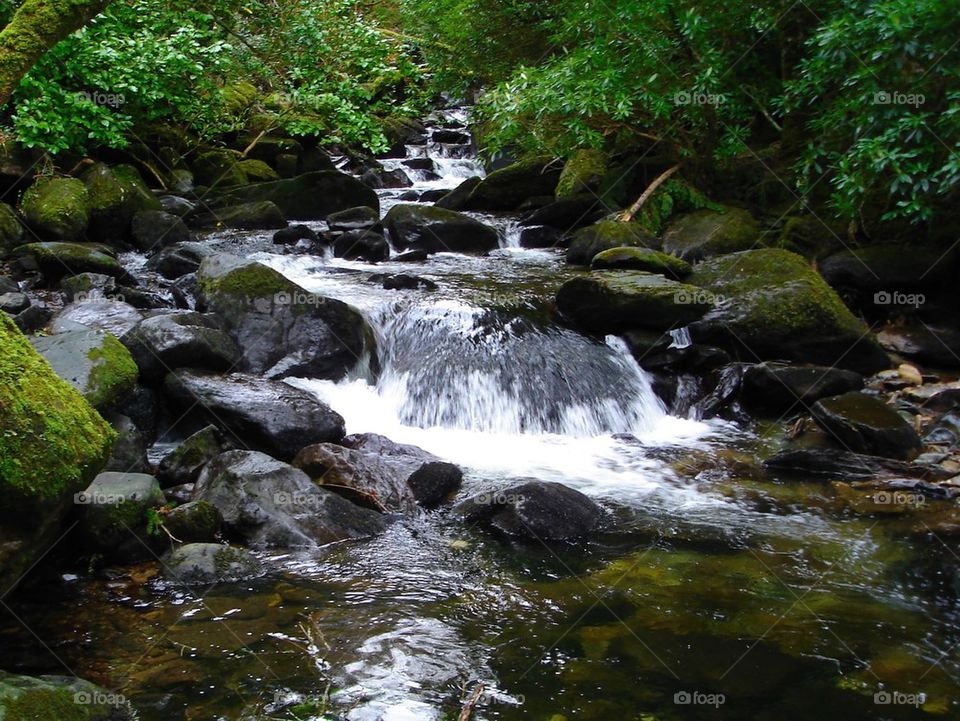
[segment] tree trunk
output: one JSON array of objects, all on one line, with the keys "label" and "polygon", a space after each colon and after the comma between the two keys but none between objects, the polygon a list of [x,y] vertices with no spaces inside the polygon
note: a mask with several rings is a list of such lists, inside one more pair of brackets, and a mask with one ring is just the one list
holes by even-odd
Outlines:
[{"label": "tree trunk", "polygon": [[110,5],[113,0],[26,0],[0,34],[0,106],[5,105],[23,77],[43,55],[58,43],[80,28]]}]

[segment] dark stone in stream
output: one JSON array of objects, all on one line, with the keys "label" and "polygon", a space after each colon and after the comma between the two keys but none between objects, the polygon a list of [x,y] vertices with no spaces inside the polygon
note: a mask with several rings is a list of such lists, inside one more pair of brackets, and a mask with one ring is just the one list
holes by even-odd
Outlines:
[{"label": "dark stone in stream", "polygon": [[181,542],[188,543],[210,542],[215,540],[220,531],[223,520],[220,511],[215,507],[205,501],[191,501],[174,508],[164,516],[163,522],[168,532]]},{"label": "dark stone in stream", "polygon": [[318,239],[317,234],[312,229],[305,225],[295,224],[279,230],[273,235],[272,243],[278,245],[293,245],[302,240],[306,240],[314,242]]},{"label": "dark stone in stream", "polygon": [[133,216],[131,232],[134,246],[140,250],[146,252],[156,250],[161,247],[191,240],[190,231],[179,216],[159,210],[142,210]]},{"label": "dark stone in stream", "polygon": [[764,466],[770,471],[790,476],[797,476],[799,480],[835,480],[851,482],[891,476],[923,478],[929,480],[940,480],[948,478],[951,474],[939,466],[905,462],[877,456],[859,454],[844,450],[827,448],[804,448],[780,452],[765,461]]},{"label": "dark stone in stream", "polygon": [[423,157],[419,158],[413,158],[405,160],[402,163],[405,167],[416,170],[434,171],[436,166],[434,160],[428,157]]},{"label": "dark stone in stream", "polygon": [[344,233],[333,242],[333,250],[336,257],[352,260],[363,260],[368,262],[375,263],[388,260],[390,255],[390,247],[383,235],[367,230],[355,230]]},{"label": "dark stone in stream", "polygon": [[532,226],[530,227],[525,227],[521,230],[519,240],[520,246],[524,248],[547,248],[558,247],[562,245],[565,239],[563,233],[555,228],[544,226]]},{"label": "dark stone in stream", "polygon": [[942,369],[960,369],[960,329],[922,324],[918,326],[901,328],[886,328],[878,334],[878,340],[884,348],[907,358]]},{"label": "dark stone in stream", "polygon": [[241,356],[240,350],[222,328],[219,320],[215,315],[192,312],[156,315],[145,320],[133,331],[125,342],[140,370],[142,379],[158,380],[168,373],[184,367],[198,369],[227,371],[236,365]]},{"label": "dark stone in stream", "polygon": [[147,268],[155,271],[169,280],[174,280],[197,271],[204,258],[214,255],[218,252],[204,243],[198,242],[187,242],[166,247],[148,261]]},{"label": "dark stone in stream", "polygon": [[117,438],[113,446],[110,458],[101,470],[129,473],[150,473],[151,469],[147,459],[146,449],[147,445],[141,431],[129,417],[115,412],[107,417],[108,422],[117,434]]},{"label": "dark stone in stream", "polygon": [[355,505],[333,492],[316,485],[305,472],[261,453],[249,451],[230,451],[219,456],[207,465],[196,485],[194,500],[207,501],[220,510],[226,530],[231,537],[255,548],[313,546],[354,538],[368,537],[383,531],[388,523],[385,517],[378,513]]},{"label": "dark stone in stream", "polygon": [[217,583],[234,583],[254,579],[267,574],[264,565],[254,556],[246,550],[225,545],[212,543],[189,543],[172,551],[163,561],[163,571],[165,578],[178,584],[207,586]]},{"label": "dark stone in stream", "polygon": [[222,377],[202,374],[191,371],[182,371],[167,377],[165,387],[168,399],[177,409],[201,416],[248,447],[264,451],[282,459],[292,459],[301,448],[314,443],[339,441],[344,435],[344,419],[311,394],[287,384],[246,375],[234,374]]},{"label": "dark stone in stream", "polygon": [[215,425],[209,425],[190,436],[162,459],[158,466],[157,477],[164,488],[195,482],[202,468],[214,458],[232,448],[226,436]]},{"label": "dark stone in stream", "polygon": [[520,221],[521,226],[548,226],[559,230],[565,233],[590,225],[600,220],[606,211],[600,200],[593,194],[584,194],[558,200],[525,215]]},{"label": "dark stone in stream", "polygon": [[887,404],[877,398],[857,392],[852,392],[820,400],[811,409],[814,420],[848,450],[860,453],[868,453],[902,459],[907,459],[916,455],[921,446],[920,438],[912,426]]},{"label": "dark stone in stream", "polygon": [[16,315],[24,311],[31,306],[31,302],[28,296],[22,293],[17,292],[15,293],[8,293],[0,294],[0,310],[11,315]]},{"label": "dark stone in stream", "polygon": [[370,281],[381,283],[383,288],[389,290],[414,290],[419,289],[436,290],[438,286],[431,280],[417,276],[405,274],[386,275],[382,274],[371,276]]},{"label": "dark stone in stream", "polygon": [[435,201],[435,206],[441,208],[452,210],[461,210],[465,205],[472,192],[480,183],[482,179],[478,176],[474,176],[464,181],[456,188]]},{"label": "dark stone in stream", "polygon": [[431,189],[420,193],[419,200],[420,202],[429,203],[435,203],[448,195],[450,191],[446,189]]},{"label": "dark stone in stream", "polygon": [[379,221],[379,213],[372,208],[365,206],[359,206],[359,207],[347,209],[330,215],[327,219],[328,226],[331,231],[345,231],[372,229]]},{"label": "dark stone in stream", "polygon": [[120,559],[130,561],[145,559],[152,555],[151,548],[157,546],[156,539],[150,538],[147,529],[148,512],[164,505],[166,500],[155,478],[146,474],[119,472],[102,472],[93,481],[75,500],[81,510],[77,528],[89,549]]},{"label": "dark stone in stream", "polygon": [[429,256],[428,252],[424,250],[411,250],[398,255],[393,260],[396,262],[422,262],[427,260]]},{"label": "dark stone in stream", "polygon": [[[709,419],[719,416],[724,411],[732,407],[740,392],[747,364],[733,363],[721,369],[717,375],[716,383],[712,391],[693,406],[694,417],[701,419]],[[732,408],[734,414],[739,415],[738,409]]]},{"label": "dark stone in stream", "polygon": [[433,252],[449,252],[482,254],[499,247],[499,237],[496,230],[466,215],[434,206],[396,205],[387,213],[384,222],[396,247],[402,250],[412,249]]},{"label": "dark stone in stream", "polygon": [[392,171],[380,170],[370,170],[363,174],[360,181],[368,186],[375,189],[391,189],[412,187],[413,182],[403,170],[398,168]]},{"label": "dark stone in stream", "polygon": [[469,210],[490,211],[509,211],[515,209],[528,198],[554,194],[560,177],[561,167],[552,157],[541,156],[519,161],[491,173],[478,184],[467,200],[464,208]]},{"label": "dark stone in stream", "polygon": [[31,306],[14,316],[14,322],[20,331],[28,335],[33,333],[44,327],[50,320],[53,314],[52,310],[44,305],[34,303]]},{"label": "dark stone in stream", "polygon": [[159,200],[164,211],[171,214],[182,218],[194,212],[197,206],[192,202],[182,197],[171,195],[160,196]]},{"label": "dark stone in stream", "polygon": [[272,201],[278,206],[286,217],[299,220],[322,220],[335,212],[364,205],[379,211],[379,199],[375,191],[351,176],[337,171],[307,172],[294,178],[255,184],[227,190],[219,190],[208,199],[214,207],[259,201]]},{"label": "dark stone in stream", "polygon": [[597,528],[601,517],[601,508],[584,494],[558,483],[538,481],[530,481],[497,491],[481,494],[459,504],[454,512],[468,522],[481,524],[507,536],[535,540],[566,540],[584,536]]},{"label": "dark stone in stream", "polygon": [[815,366],[802,367],[773,362],[751,365],[746,372],[743,385],[743,402],[752,408],[777,414],[807,411],[810,404],[826,397],[861,390],[864,385],[864,378],[856,372],[829,367]]},{"label": "dark stone in stream", "polygon": [[191,226],[197,228],[224,228],[244,230],[258,230],[281,229],[287,227],[287,219],[281,209],[275,202],[264,200],[219,207],[211,212],[192,216],[188,220]]}]

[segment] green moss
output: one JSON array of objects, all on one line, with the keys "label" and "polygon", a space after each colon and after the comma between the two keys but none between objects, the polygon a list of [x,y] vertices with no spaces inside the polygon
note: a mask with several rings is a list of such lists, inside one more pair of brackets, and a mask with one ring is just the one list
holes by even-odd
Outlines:
[{"label": "green moss", "polygon": [[28,690],[5,704],[5,712],[2,717],[2,721],[87,721],[92,718],[88,707],[75,702],[74,693],[68,689],[56,689],[42,688],[40,689]]},{"label": "green moss", "polygon": [[300,288],[277,271],[260,263],[249,263],[218,277],[214,278],[200,276],[199,289],[204,296],[226,295],[250,300],[266,298],[282,292],[292,292]]},{"label": "green moss", "polygon": [[676,214],[701,209],[708,209],[719,210],[720,206],[713,203],[692,186],[681,180],[671,179],[658,188],[646,203],[634,220],[650,234],[657,236],[661,233],[667,221]]},{"label": "green moss", "polygon": [[14,210],[8,205],[4,203],[0,203],[0,257],[4,256],[23,242],[24,230]]},{"label": "green moss", "polygon": [[578,230],[573,236],[566,256],[567,262],[587,266],[597,254],[614,248],[633,247],[653,247],[658,243],[640,223],[624,223],[617,221],[604,221]]},{"label": "green moss", "polygon": [[607,171],[608,165],[608,157],[602,150],[588,149],[576,152],[567,161],[560,175],[556,190],[556,197],[559,199],[573,196],[579,193],[590,192],[597,188]]},{"label": "green moss", "polygon": [[595,270],[618,269],[640,270],[658,274],[677,279],[682,279],[689,275],[692,271],[690,264],[679,258],[651,249],[639,247],[618,247],[598,253],[592,258],[591,269]]},{"label": "green moss", "polygon": [[89,223],[90,211],[90,201],[87,189],[81,180],[70,178],[49,178],[36,181],[24,194],[22,201],[22,210],[27,223],[42,236],[57,240],[77,240],[83,236]]},{"label": "green moss", "polygon": [[15,508],[18,503],[53,501],[83,489],[108,458],[116,434],[78,392],[55,374],[5,314],[0,314],[0,487],[5,488],[5,505]]},{"label": "green moss", "polygon": [[114,337],[108,334],[100,347],[92,350],[88,353],[88,358],[95,363],[89,378],[90,396],[89,401],[96,407],[101,408],[111,405],[123,399],[133,391],[139,376],[138,368],[127,348]]},{"label": "green moss", "polygon": [[237,166],[244,174],[246,178],[249,182],[265,182],[279,180],[281,176],[266,163],[260,160],[255,160],[251,159],[239,162]]},{"label": "green moss", "polygon": [[223,104],[226,111],[233,114],[239,113],[251,107],[256,101],[259,95],[259,90],[252,84],[246,81],[238,81],[223,88],[222,93]]}]

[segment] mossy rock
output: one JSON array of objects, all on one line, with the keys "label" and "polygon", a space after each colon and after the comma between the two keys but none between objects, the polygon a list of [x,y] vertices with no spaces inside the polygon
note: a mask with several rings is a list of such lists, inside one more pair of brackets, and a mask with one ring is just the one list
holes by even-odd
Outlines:
[{"label": "mossy rock", "polygon": [[814,260],[845,248],[847,231],[842,222],[825,219],[809,215],[786,217],[775,246]]},{"label": "mossy rock", "polygon": [[688,282],[707,289],[725,299],[708,315],[690,328],[697,341],[730,348],[747,360],[793,360],[847,368],[865,373],[871,373],[889,366],[889,359],[865,325],[852,314],[839,297],[805,259],[798,255],[779,249],[757,249],[714,258],[698,264]]},{"label": "mossy rock", "polygon": [[852,392],[819,400],[812,408],[812,414],[817,423],[841,445],[845,450],[900,459],[909,459],[917,455],[922,445],[916,430],[891,407],[878,398],[858,392]]},{"label": "mossy rock", "polygon": [[647,201],[644,206],[633,220],[652,234],[659,236],[671,218],[679,214],[705,209],[714,210],[720,210],[721,206],[714,204],[698,190],[683,180],[671,179],[659,187]]},{"label": "mossy rock", "polygon": [[594,193],[607,173],[609,159],[604,151],[593,149],[579,150],[568,159],[560,175],[555,193],[557,199],[567,198],[586,192]]},{"label": "mossy rock", "polygon": [[0,515],[0,584],[8,589],[57,536],[61,522],[71,505],[73,495],[83,489],[107,461],[115,436],[111,428],[73,387],[58,376],[5,314],[0,313],[0,487],[3,491],[4,503]]},{"label": "mossy rock", "polygon": [[46,240],[71,242],[83,239],[87,231],[91,213],[90,200],[87,188],[82,181],[72,178],[48,178],[38,180],[25,192],[21,202],[21,208],[27,225],[41,238]]},{"label": "mossy rock", "polygon": [[32,345],[47,361],[57,374],[76,388],[90,404],[101,410],[117,406],[132,393],[138,379],[138,370],[128,350],[112,335],[103,331],[87,331],[77,330],[50,336],[35,337],[31,341]]},{"label": "mossy rock", "polygon": [[88,233],[91,237],[103,242],[112,243],[129,237],[132,219],[137,212],[144,210],[161,210],[160,202],[154,197],[136,169],[131,166],[123,166],[113,169],[102,163],[97,163],[81,176],[87,189],[90,203],[90,220]]},{"label": "mossy rock", "polygon": [[224,149],[218,149],[205,152],[199,155],[194,161],[191,168],[197,183],[210,188],[219,187],[243,186],[249,182],[246,175],[240,165],[240,156],[237,152]]},{"label": "mossy rock", "polygon": [[246,81],[237,81],[226,86],[222,89],[221,94],[224,109],[227,113],[236,114],[243,112],[253,106],[256,102],[261,92],[252,84]]},{"label": "mossy rock", "polygon": [[637,247],[618,247],[598,253],[591,262],[591,270],[639,270],[666,276],[681,281],[692,273],[692,266],[684,260],[668,254],[647,248]]},{"label": "mossy rock", "polygon": [[25,231],[14,209],[5,203],[0,203],[0,258],[4,258],[14,249],[23,243]]},{"label": "mossy rock", "polygon": [[78,678],[53,676],[29,677],[0,672],[0,720],[5,721],[134,721],[138,716],[123,696],[98,687],[91,683]]},{"label": "mossy rock", "polygon": [[166,529],[179,541],[187,543],[213,542],[220,531],[223,520],[221,512],[213,505],[205,501],[193,501],[177,507],[167,513],[163,520]]},{"label": "mossy rock", "polygon": [[98,475],[77,498],[77,503],[83,507],[79,523],[79,530],[90,548],[100,553],[115,552],[125,545],[132,546],[135,553],[143,553],[135,547],[145,540],[148,524],[148,511],[160,508],[165,504],[165,498],[156,479],[151,475],[135,473],[105,472]]},{"label": "mossy rock", "polygon": [[208,543],[192,543],[174,550],[164,561],[164,575],[167,579],[180,584],[208,586],[215,583],[232,583],[249,580],[265,575],[266,569],[262,562],[247,550],[220,544]]},{"label": "mossy rock", "polygon": [[539,156],[518,162],[493,172],[481,181],[471,193],[464,206],[466,210],[507,211],[516,209],[526,200],[533,197],[554,195],[560,176],[560,168],[550,156]]},{"label": "mossy rock", "polygon": [[252,183],[273,181],[281,179],[278,173],[265,162],[261,160],[253,159],[239,161],[238,166],[245,176],[248,182]]},{"label": "mossy rock", "polygon": [[157,474],[159,480],[164,487],[169,487],[194,482],[202,469],[209,461],[230,448],[224,435],[214,425],[209,425],[187,438],[160,461]]},{"label": "mossy rock", "polygon": [[624,223],[613,220],[608,220],[580,229],[573,234],[566,255],[567,262],[572,264],[589,265],[597,254],[614,248],[635,247],[659,249],[659,241],[638,223]]},{"label": "mossy rock", "polygon": [[728,207],[721,210],[702,209],[685,214],[672,221],[664,232],[661,239],[663,251],[692,262],[719,255],[748,250],[756,246],[760,240],[760,227],[749,211]]},{"label": "mossy rock", "polygon": [[55,242],[37,242],[19,246],[12,254],[25,270],[36,270],[42,274],[50,286],[64,277],[88,272],[106,275],[125,281],[129,276],[109,249],[99,244]]},{"label": "mossy rock", "polygon": [[279,229],[286,228],[288,223],[281,209],[273,201],[256,201],[218,208],[212,212],[194,216],[190,220],[191,225],[198,228],[226,228],[246,230],[267,229]]},{"label": "mossy rock", "polygon": [[701,318],[713,306],[710,294],[699,289],[655,274],[638,271],[597,271],[568,281],[560,288],[557,297],[557,305],[560,311],[586,330],[600,334],[618,333],[641,328],[664,330],[684,326]]}]

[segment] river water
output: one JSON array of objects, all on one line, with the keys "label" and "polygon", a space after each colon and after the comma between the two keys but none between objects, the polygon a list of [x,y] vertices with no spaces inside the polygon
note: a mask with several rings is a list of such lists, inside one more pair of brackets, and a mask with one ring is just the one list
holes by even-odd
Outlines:
[{"label": "river water", "polygon": [[[619,338],[591,339],[557,323],[550,302],[560,284],[574,274],[558,251],[518,248],[516,218],[478,216],[500,229],[502,247],[485,258],[439,253],[423,263],[369,265],[332,258],[275,254],[266,233],[220,233],[210,240],[269,264],[311,291],[350,302],[368,317],[377,335],[380,371],[375,377],[362,362],[351,377],[337,383],[306,378],[288,381],[321,397],[346,418],[348,433],[373,432],[427,449],[466,470],[461,498],[527,478],[559,481],[594,497],[609,515],[609,532],[575,545],[510,544],[462,523],[444,509],[395,524],[379,539],[331,545],[313,552],[266,555],[274,574],[261,582],[187,592],[163,584],[151,564],[91,574],[76,568],[29,588],[10,605],[20,620],[0,626],[0,644],[23,672],[76,673],[128,696],[146,721],[237,719],[349,719],[353,721],[437,721],[457,718],[465,696],[481,682],[486,687],[472,718],[513,720],[690,719],[758,720],[958,718],[958,557],[940,541],[909,536],[914,517],[857,514],[827,486],[813,482],[774,483],[762,475],[757,462],[782,445],[783,428],[671,417]],[[483,169],[461,148],[432,145],[410,149],[410,157],[432,157],[441,178],[416,182],[416,191],[452,186]],[[437,290],[387,291],[369,279],[371,273],[412,273],[436,282]],[[380,191],[385,212],[404,191]],[[453,110],[447,124],[464,118]]]}]

